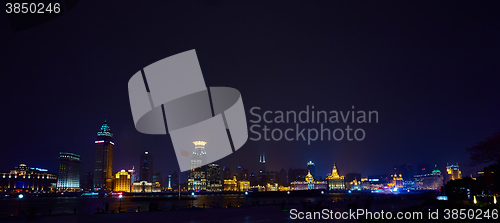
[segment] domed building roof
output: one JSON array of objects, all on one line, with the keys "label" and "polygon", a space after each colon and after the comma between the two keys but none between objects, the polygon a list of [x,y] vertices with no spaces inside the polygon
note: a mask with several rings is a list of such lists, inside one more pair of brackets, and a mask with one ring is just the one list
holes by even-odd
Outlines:
[{"label": "domed building roof", "polygon": [[308,173],[305,178],[306,182],[310,183],[314,182],[313,176],[311,174],[309,169],[308,172]]}]

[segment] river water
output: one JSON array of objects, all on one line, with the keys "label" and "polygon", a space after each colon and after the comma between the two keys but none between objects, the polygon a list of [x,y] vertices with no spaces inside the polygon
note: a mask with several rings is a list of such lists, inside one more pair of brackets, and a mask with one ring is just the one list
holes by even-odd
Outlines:
[{"label": "river water", "polygon": [[149,211],[149,207],[152,202],[157,202],[159,210],[167,210],[180,207],[185,208],[193,205],[199,207],[211,208],[211,205],[221,207],[229,206],[236,207],[246,204],[253,205],[269,205],[283,202],[290,203],[288,202],[298,203],[302,201],[332,200],[336,201],[345,202],[368,199],[371,195],[373,199],[387,199],[395,195],[389,195],[381,194],[379,195],[355,193],[350,194],[344,193],[331,193],[313,197],[293,197],[289,196],[269,197],[248,197],[242,194],[212,194],[190,196],[186,195],[180,196],[184,199],[179,200],[177,196],[173,195],[158,195],[124,196],[121,198],[115,196],[111,197],[26,197],[22,199],[10,197],[8,198],[0,198],[0,216],[7,216],[16,215],[20,212],[42,215],[52,215],[73,214],[75,210],[77,214],[92,214],[103,209],[103,204],[108,203],[110,212],[117,212],[120,205],[122,211],[133,212],[139,211],[142,212]]}]

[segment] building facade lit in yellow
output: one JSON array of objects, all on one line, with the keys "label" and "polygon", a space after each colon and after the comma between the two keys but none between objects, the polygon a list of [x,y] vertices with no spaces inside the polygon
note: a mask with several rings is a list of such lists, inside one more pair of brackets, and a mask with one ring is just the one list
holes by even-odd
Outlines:
[{"label": "building facade lit in yellow", "polygon": [[446,167],[447,172],[448,176],[448,180],[455,180],[462,179],[462,175],[460,170],[458,164],[454,165],[450,165]]},{"label": "building facade lit in yellow", "polygon": [[270,184],[272,183],[267,183],[266,187],[266,191],[278,191],[278,184],[276,183]]},{"label": "building facade lit in yellow", "polygon": [[262,186],[258,185],[256,186],[252,186],[251,189],[253,190],[257,190],[255,191],[261,192],[265,191],[265,186]]},{"label": "building facade lit in yellow", "polygon": [[392,179],[391,183],[388,183],[388,187],[395,188],[403,188],[403,181],[402,174],[393,174],[395,175],[391,175]]},{"label": "building facade lit in yellow", "polygon": [[125,170],[121,170],[121,171],[115,174],[115,178],[114,183],[115,181],[115,186],[114,191],[126,192],[130,192],[131,190],[131,175],[127,172]]},{"label": "building facade lit in yellow", "polygon": [[334,166],[333,166],[331,175],[326,177],[326,179],[328,183],[328,189],[331,190],[341,190],[345,189],[345,183],[344,176],[340,176],[338,172],[338,170],[335,163],[334,162]]},{"label": "building facade lit in yellow", "polygon": [[224,179],[224,183],[223,188],[224,191],[236,191],[238,190],[238,186],[236,176],[234,176],[233,179]]},{"label": "building facade lit in yellow", "polygon": [[279,186],[278,189],[280,191],[290,191],[291,189],[291,187],[289,186]]},{"label": "building facade lit in yellow", "polygon": [[239,187],[239,191],[246,191],[250,190],[250,181],[244,180],[238,182]]},{"label": "building facade lit in yellow", "polygon": [[309,170],[308,173],[305,177],[305,181],[295,181],[290,183],[290,186],[291,190],[305,190],[322,189],[326,189],[327,187],[327,182],[323,181],[315,181],[313,177],[310,172]]}]

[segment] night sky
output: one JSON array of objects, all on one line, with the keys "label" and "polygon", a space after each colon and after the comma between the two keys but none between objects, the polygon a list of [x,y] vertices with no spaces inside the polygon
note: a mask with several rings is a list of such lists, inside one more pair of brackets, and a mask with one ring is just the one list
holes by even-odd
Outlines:
[{"label": "night sky", "polygon": [[[316,110],[349,111],[354,104],[356,110],[379,111],[379,123],[349,125],[367,131],[364,141],[317,141],[308,146],[304,141],[248,141],[240,150],[217,162],[223,166],[228,166],[235,172],[238,164],[257,174],[259,166],[259,153],[265,152],[268,170],[306,168],[306,161],[316,162],[316,175],[325,177],[335,161],[341,174],[358,172],[365,176],[377,174],[390,174],[394,165],[409,163],[435,165],[443,169],[446,163],[459,163],[465,175],[484,167],[465,167],[469,161],[464,149],[500,130],[499,114],[500,76],[500,6],[495,2],[425,1],[364,1],[272,1],[167,1],[113,4],[106,1],[80,1],[75,8],[64,15],[41,25],[14,33],[4,12],[0,18],[0,58],[2,114],[0,172],[6,172],[21,163],[34,167],[46,168],[57,174],[58,153],[62,151],[80,154],[82,159],[82,174],[93,170],[96,134],[106,117],[114,136],[114,171],[139,165],[140,154],[147,150],[154,155],[154,170],[161,172],[163,177],[178,167],[170,137],[141,134],[135,130],[128,97],[128,80],[140,69],[163,58],[192,49],[196,50],[207,86],[226,86],[238,89],[242,96],[248,120],[253,119],[248,110],[257,106],[264,110],[300,111],[313,104]],[[287,125],[272,123],[267,127],[287,129]],[[344,124],[332,125],[328,128],[346,128]]]}]

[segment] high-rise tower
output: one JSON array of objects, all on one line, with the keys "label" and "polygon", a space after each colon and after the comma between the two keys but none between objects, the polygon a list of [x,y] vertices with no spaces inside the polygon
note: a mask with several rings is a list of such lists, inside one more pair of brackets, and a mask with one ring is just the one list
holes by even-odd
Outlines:
[{"label": "high-rise tower", "polygon": [[74,154],[75,153],[60,152],[59,159],[59,172],[57,182],[57,189],[63,191],[80,191],[80,155]]},{"label": "high-rise tower", "polygon": [[153,168],[153,156],[147,151],[145,151],[141,156],[140,165],[140,169],[139,180],[141,181],[145,181],[154,183],[153,180],[153,173],[154,175]]},{"label": "high-rise tower", "polygon": [[260,174],[264,173],[266,172],[265,163],[265,155],[263,152],[260,156]]},{"label": "high-rise tower", "polygon": [[315,171],[315,164],[311,161],[310,160],[307,164],[307,169],[313,177],[314,178],[316,178]]},{"label": "high-rise tower", "polygon": [[114,144],[113,140],[113,136],[106,120],[98,131],[97,136],[95,143],[96,147],[95,153],[94,176],[94,189],[112,190],[113,186],[113,176],[112,172],[113,156],[113,150]]},{"label": "high-rise tower", "polygon": [[190,171],[188,181],[188,190],[196,191],[203,190],[207,190],[207,174],[206,169],[207,171],[206,160],[206,152],[204,146],[208,143],[204,141],[194,141],[193,143],[195,146],[190,162]]},{"label": "high-rise tower", "polygon": [[194,141],[193,143],[195,146],[195,148],[192,154],[191,160],[190,167],[191,170],[202,166],[206,164],[206,152],[204,147],[208,143],[204,141]]}]

